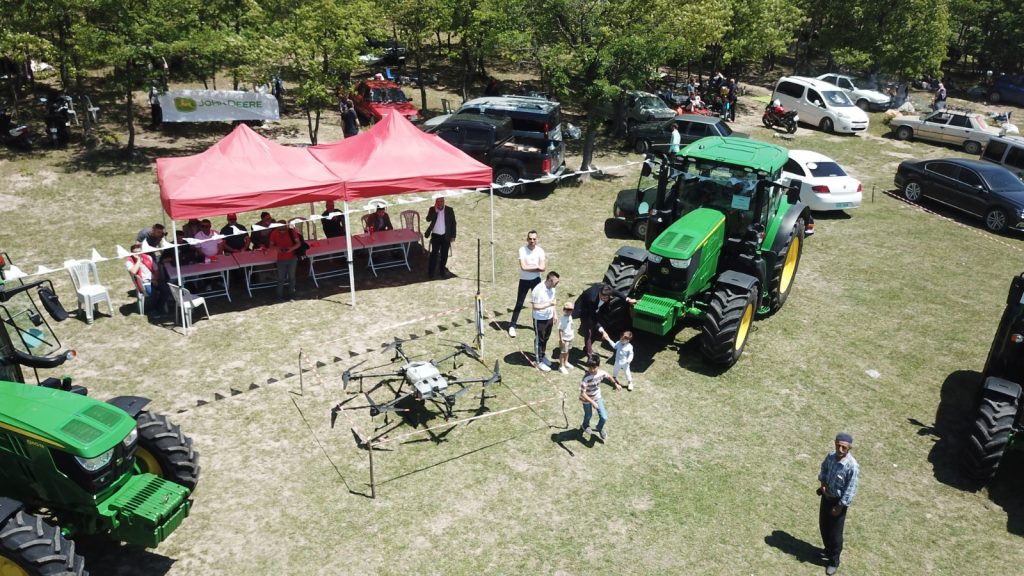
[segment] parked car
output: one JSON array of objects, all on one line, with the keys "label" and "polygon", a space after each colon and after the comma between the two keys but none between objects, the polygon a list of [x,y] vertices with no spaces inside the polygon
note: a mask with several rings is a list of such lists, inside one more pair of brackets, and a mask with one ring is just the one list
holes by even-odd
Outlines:
[{"label": "parked car", "polygon": [[1024,180],[1024,138],[1017,136],[1002,136],[992,138],[981,155],[981,159],[1001,165],[1015,174]]},{"label": "parked car", "polygon": [[677,126],[681,137],[680,147],[695,141],[706,136],[730,136],[746,138],[746,134],[734,132],[724,120],[718,117],[687,114],[676,116],[670,120],[644,123],[637,126],[627,135],[627,141],[637,153],[645,154],[649,151],[664,153],[668,152],[671,140],[671,129],[673,125]]},{"label": "parked car", "polygon": [[840,165],[830,158],[814,151],[804,150],[789,150],[789,159],[784,166],[780,179],[787,186],[794,180],[801,181],[800,200],[812,210],[819,211],[843,210],[860,207],[862,200],[862,185],[860,181],[848,175]]},{"label": "parked car", "polygon": [[855,105],[866,111],[883,111],[889,108],[891,101],[891,97],[871,87],[872,85],[867,79],[832,73],[819,75],[816,79],[835,85],[845,92]]},{"label": "parked car", "polygon": [[637,238],[642,240],[646,238],[649,214],[649,210],[655,203],[657,192],[657,185],[644,186],[646,187],[624,189],[618,193],[613,204],[613,218],[617,220]]},{"label": "parked car", "polygon": [[982,160],[954,158],[928,160],[910,160],[902,162],[898,167],[894,180],[904,197],[911,202],[918,202],[926,197],[981,218],[989,231],[999,233],[1011,228],[1020,230],[1024,221],[1024,183],[1014,174],[1005,168]]},{"label": "parked car", "polygon": [[900,116],[890,120],[890,127],[898,140],[907,140],[912,138],[952,144],[962,148],[967,154],[978,155],[993,136],[1000,136],[1000,129],[989,126],[981,114],[945,109],[921,116]]},{"label": "parked car", "polygon": [[869,120],[865,112],[854,105],[844,91],[833,85],[814,78],[793,76],[779,78],[771,97],[771,101],[779,100],[782,106],[788,110],[797,110],[801,122],[815,126],[827,133],[835,132],[852,133],[867,131]]},{"label": "parked car", "polygon": [[992,86],[988,94],[989,101],[994,104],[1005,103],[1024,105],[1024,74],[1002,74],[995,78]]},{"label": "parked car", "polygon": [[356,112],[363,121],[371,122],[380,120],[385,113],[396,111],[411,121],[418,121],[419,113],[408,97],[396,83],[388,80],[367,80],[359,83],[351,96]]},{"label": "parked car", "polygon": [[632,132],[635,127],[643,123],[661,120],[669,120],[676,116],[675,110],[671,108],[659,97],[651,93],[640,91],[627,91],[625,102],[625,116],[628,132]]}]

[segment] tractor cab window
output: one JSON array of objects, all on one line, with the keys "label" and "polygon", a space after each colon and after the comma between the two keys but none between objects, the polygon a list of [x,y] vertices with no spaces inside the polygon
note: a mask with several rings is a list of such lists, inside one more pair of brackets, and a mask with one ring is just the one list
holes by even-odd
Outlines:
[{"label": "tractor cab window", "polygon": [[753,210],[757,209],[756,194],[758,190],[759,180],[755,173],[729,167],[695,163],[690,163],[687,167],[687,173],[691,176],[681,198],[683,205],[693,208],[702,207],[718,210],[726,216],[726,227],[729,235],[741,234],[754,220]]}]

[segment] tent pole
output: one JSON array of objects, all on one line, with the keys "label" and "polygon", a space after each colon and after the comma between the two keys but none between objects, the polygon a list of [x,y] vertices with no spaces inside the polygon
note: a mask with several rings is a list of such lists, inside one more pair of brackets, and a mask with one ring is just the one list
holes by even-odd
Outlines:
[{"label": "tent pole", "polygon": [[492,278],[492,284],[496,283],[495,245],[494,227],[494,184],[492,183],[489,188],[490,204],[490,243]]},{"label": "tent pole", "polygon": [[353,254],[354,248],[352,244],[351,225],[349,215],[349,205],[346,198],[343,202],[344,209],[345,231],[347,245],[349,248],[346,253],[349,278],[351,301],[353,308],[356,304],[354,285],[354,273]]},{"label": "tent pole", "polygon": [[[183,283],[181,279],[180,266],[180,262],[176,231],[176,220],[172,218],[171,220],[172,226],[172,236],[174,243],[174,249],[176,273],[179,289],[183,289]],[[185,310],[184,301],[180,307],[182,325],[184,334],[187,335],[188,333],[187,325],[185,321]]]}]

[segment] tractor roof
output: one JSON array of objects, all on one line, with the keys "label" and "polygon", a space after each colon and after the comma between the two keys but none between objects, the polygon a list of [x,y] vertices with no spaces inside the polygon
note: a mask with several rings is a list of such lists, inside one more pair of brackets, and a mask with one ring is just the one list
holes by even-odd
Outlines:
[{"label": "tractor roof", "polygon": [[136,424],[133,418],[123,411],[114,406],[79,394],[32,385],[0,381],[0,427],[25,438],[30,442],[34,441],[87,458],[95,457],[109,449],[126,436]]},{"label": "tractor roof", "polygon": [[776,145],[743,138],[721,137],[716,136],[703,138],[688,145],[679,152],[680,156],[745,167],[772,174],[781,169],[789,157],[786,149]]}]

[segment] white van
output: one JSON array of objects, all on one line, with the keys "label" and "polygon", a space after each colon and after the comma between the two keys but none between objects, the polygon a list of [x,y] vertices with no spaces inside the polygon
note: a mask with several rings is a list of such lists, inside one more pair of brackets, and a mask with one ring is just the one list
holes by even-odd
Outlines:
[{"label": "white van", "polygon": [[869,121],[867,114],[853,103],[844,91],[834,85],[812,78],[794,76],[780,78],[776,85],[771,100],[778,99],[787,110],[796,110],[802,123],[812,124],[827,132],[857,133],[867,130]]},{"label": "white van", "polygon": [[981,156],[982,159],[1001,165],[1015,174],[1020,178],[1024,180],[1024,138],[1017,136],[998,136],[990,139]]}]

